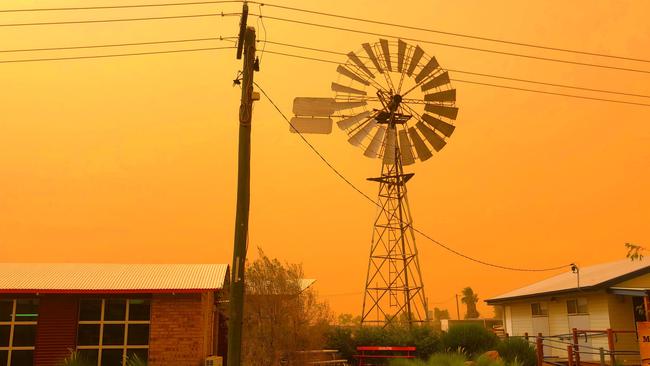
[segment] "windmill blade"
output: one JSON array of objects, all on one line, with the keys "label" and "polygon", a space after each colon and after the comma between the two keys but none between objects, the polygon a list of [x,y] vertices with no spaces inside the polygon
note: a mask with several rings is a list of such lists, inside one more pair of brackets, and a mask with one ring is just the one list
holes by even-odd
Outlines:
[{"label": "windmill blade", "polygon": [[290,122],[291,123],[290,132],[294,133],[309,134],[330,134],[332,131],[332,126],[333,122],[331,118],[320,118],[298,117],[293,117]]},{"label": "windmill blade", "polygon": [[337,68],[337,72],[349,78],[365,85],[368,86],[370,85],[370,82],[363,78],[359,76],[355,73],[347,68],[341,65],[340,64]]},{"label": "windmill blade", "polygon": [[389,46],[388,41],[385,39],[380,39],[380,43],[383,53],[386,64],[386,68],[390,71],[392,72],[392,68],[391,63]]},{"label": "windmill blade", "polygon": [[326,117],[331,116],[336,111],[364,106],[368,104],[366,100],[353,101],[338,102],[333,98],[323,98],[301,97],[294,98],[293,109],[294,115],[299,116]]},{"label": "windmill blade", "polygon": [[430,94],[425,95],[424,98],[425,101],[451,102],[456,102],[456,89],[448,89],[450,90],[446,90]]},{"label": "windmill blade", "polygon": [[404,60],[405,53],[407,44],[400,39],[398,39],[398,72],[403,72]]},{"label": "windmill blade", "polygon": [[364,153],[365,156],[372,158],[376,158],[379,154],[386,131],[386,126],[380,126],[377,131]]},{"label": "windmill blade", "polygon": [[428,114],[422,114],[422,120],[426,122],[430,126],[436,130],[442,133],[445,137],[450,137],[454,131],[456,127],[453,125],[443,121],[435,117]]},{"label": "windmill blade", "polygon": [[360,146],[363,141],[371,132],[373,128],[377,125],[377,123],[374,119],[372,120],[371,120],[364,126],[351,136],[348,140],[348,142],[355,146]]},{"label": "windmill blade", "polygon": [[363,95],[367,95],[366,91],[357,89],[350,87],[346,86],[333,82],[331,85],[331,90],[336,92],[354,94]]},{"label": "windmill blade", "polygon": [[406,130],[400,130],[398,133],[399,147],[401,156],[402,164],[405,165],[410,165],[416,162],[412,151],[411,146]]},{"label": "windmill blade", "polygon": [[425,161],[433,156],[431,152],[422,139],[419,135],[417,131],[414,127],[409,127],[408,132],[410,137],[417,154],[420,161]]},{"label": "windmill blade", "polygon": [[441,137],[435,133],[435,131],[430,128],[422,122],[416,123],[416,127],[423,135],[435,150],[439,151],[446,145],[446,141]]},{"label": "windmill blade", "polygon": [[367,101],[363,100],[358,100],[360,101],[353,101],[355,102],[350,101],[344,102],[335,102],[333,106],[334,110],[338,111],[346,109],[350,109],[359,107],[367,105]]},{"label": "windmill blade", "polygon": [[383,70],[379,63],[377,58],[372,49],[369,43],[363,43],[362,46],[368,55],[370,59],[379,73],[383,73]]},{"label": "windmill blade", "polygon": [[387,134],[383,157],[383,164],[395,164],[396,135],[396,131],[395,127],[388,128]]},{"label": "windmill blade", "polygon": [[421,86],[421,91],[426,91],[446,84],[450,83],[449,73],[446,71],[438,75],[429,81],[425,83]]},{"label": "windmill blade", "polygon": [[416,77],[415,79],[416,83],[419,83],[426,78],[435,70],[439,67],[439,64],[434,56],[429,61],[422,69]]},{"label": "windmill blade", "polygon": [[352,52],[351,52],[347,54],[349,55],[348,56],[353,63],[362,70],[369,76],[374,79],[375,77],[374,75],[365,65],[359,58],[357,55]]},{"label": "windmill blade", "polygon": [[325,98],[303,97],[298,97],[294,99],[293,106],[293,112],[295,115],[306,116],[315,116],[326,117],[331,115],[335,112],[334,106],[335,102],[334,98]]},{"label": "windmill blade", "polygon": [[458,112],[458,108],[456,107],[445,106],[432,104],[426,104],[424,110],[429,112],[455,120],[457,117]]},{"label": "windmill blade", "polygon": [[408,76],[412,76],[413,72],[424,54],[424,52],[418,45],[415,49],[411,58],[411,61],[409,66],[407,70],[407,74]]},{"label": "windmill blade", "polygon": [[359,122],[370,117],[372,112],[368,111],[363,112],[356,115],[345,118],[337,122],[338,127],[343,130],[347,130],[355,125]]}]

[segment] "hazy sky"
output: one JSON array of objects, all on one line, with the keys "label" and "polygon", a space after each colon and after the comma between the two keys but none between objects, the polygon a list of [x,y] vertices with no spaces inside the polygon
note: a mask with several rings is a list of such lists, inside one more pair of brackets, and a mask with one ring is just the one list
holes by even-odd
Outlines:
[{"label": "hazy sky", "polygon": [[[232,50],[225,50],[99,59],[0,64],[0,262],[231,262],[235,201],[239,89],[231,84],[241,66]],[[606,103],[456,83],[460,112],[456,131],[441,154],[408,170],[417,173],[408,185],[414,223],[431,236],[460,251],[493,263],[520,267],[548,267],[575,261],[582,265],[621,259],[626,241],[650,245],[650,107]],[[304,265],[306,276],[318,279],[318,289],[337,312],[359,313],[375,208],[335,177],[289,128],[264,98],[254,109],[250,248],[262,247],[268,255]],[[277,1],[273,3],[490,37],[650,60],[650,3],[639,1]],[[237,33],[238,17],[207,17],[169,20],[62,25],[0,27],[0,50],[141,42],[231,36]],[[562,64],[425,44],[420,45],[446,68],[650,95],[650,75]],[[548,276],[542,273],[514,273],[486,267],[458,258],[418,236],[421,265],[430,306],[454,307],[452,297],[465,286],[472,286],[482,299]],[[288,115],[294,96],[330,96],[329,83],[336,80],[336,65],[301,60],[265,53],[256,79]],[[650,64],[527,48],[301,14],[266,6],[262,14],[361,29],[372,32],[584,62],[650,70]],[[0,13],[0,24],[163,16],[239,11],[239,4],[58,12]],[[266,35],[255,17],[251,18],[261,39],[346,52],[359,50],[361,43],[378,41],[376,37],[265,20]],[[378,174],[381,165],[347,143],[345,134],[337,130],[332,135],[309,137],[315,146],[364,191],[374,196],[378,187],[364,179]],[[231,43],[212,41],[85,50],[0,53],[0,60],[61,57],[227,46]],[[44,1],[4,0],[1,9],[146,3],[159,1]],[[455,78],[597,97],[622,97],[452,74]],[[345,62],[345,57],[269,45],[266,49]],[[650,102],[648,98],[626,97],[627,101]]]}]

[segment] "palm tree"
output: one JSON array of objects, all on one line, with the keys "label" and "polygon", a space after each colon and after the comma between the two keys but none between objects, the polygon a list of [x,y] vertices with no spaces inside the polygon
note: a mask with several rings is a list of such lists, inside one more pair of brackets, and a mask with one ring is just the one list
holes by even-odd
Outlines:
[{"label": "palm tree", "polygon": [[477,294],[473,291],[471,287],[467,287],[462,290],[462,297],[461,301],[466,305],[467,311],[465,315],[465,319],[469,319],[478,318],[480,314],[477,310],[476,305],[479,299]]}]

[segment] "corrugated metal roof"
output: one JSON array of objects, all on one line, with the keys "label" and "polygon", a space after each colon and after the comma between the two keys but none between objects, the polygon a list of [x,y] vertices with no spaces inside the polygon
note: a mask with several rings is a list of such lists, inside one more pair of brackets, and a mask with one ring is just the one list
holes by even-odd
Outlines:
[{"label": "corrugated metal roof", "polygon": [[[614,283],[610,283],[619,279],[622,281],[627,276],[637,273],[641,274],[650,271],[650,262],[644,261],[631,261],[628,259],[619,261],[580,268],[580,288],[584,290],[597,288]],[[530,297],[538,295],[577,290],[577,275],[569,271],[550,278],[486,300],[488,303],[523,297]]]},{"label": "corrugated metal roof", "polygon": [[121,292],[195,292],[201,290],[215,290],[223,288],[228,270],[228,265],[224,264],[119,264],[31,263],[0,263],[0,292],[6,293],[27,292],[54,293]]}]

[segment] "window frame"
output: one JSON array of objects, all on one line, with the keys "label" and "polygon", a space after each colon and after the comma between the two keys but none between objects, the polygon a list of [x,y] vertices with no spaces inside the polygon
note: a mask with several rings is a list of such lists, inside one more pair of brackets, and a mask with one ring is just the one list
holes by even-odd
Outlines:
[{"label": "window frame", "polygon": [[[589,305],[588,299],[585,297],[582,297],[578,298],[571,298],[566,300],[567,314],[569,316],[574,316],[589,315],[589,308],[588,303]],[[575,302],[575,311],[577,312],[571,313],[573,312],[569,312],[569,302]],[[584,300],[585,303],[584,306],[587,310],[583,312],[580,311],[580,300]]]},{"label": "window frame", "polygon": [[[9,337],[9,342],[8,346],[0,346],[0,351],[7,351],[7,365],[11,366],[12,360],[12,351],[30,351],[35,352],[35,340],[33,346],[13,346],[14,336],[14,332],[16,324],[19,326],[27,325],[37,327],[38,319],[38,312],[35,320],[23,321],[16,321],[17,300],[25,300],[26,298],[1,298],[0,300],[8,301],[6,300],[12,301],[12,308],[10,321],[0,321],[0,326],[10,326]],[[39,307],[41,301],[37,298],[28,298],[30,300],[39,300]]]},{"label": "window frame", "polygon": [[[531,303],[531,313],[532,317],[549,317],[549,313],[548,302],[539,301],[537,302]],[[533,307],[533,306],[537,304],[538,304],[541,312],[541,314],[535,314]]]},{"label": "window frame", "polygon": [[[101,300],[101,312],[99,320],[78,320],[76,325],[99,325],[99,338],[98,345],[77,345],[76,350],[98,350],[98,355],[97,366],[101,365],[102,354],[103,350],[122,350],[122,365],[126,364],[127,353],[129,349],[147,350],[148,354],[149,347],[150,335],[151,313],[149,313],[149,320],[129,320],[130,310],[130,301],[135,300],[144,300],[149,301],[149,308],[151,311],[151,298],[85,298],[79,300],[79,313],[81,310],[81,302],[84,300]],[[104,325],[124,325],[124,339],[121,345],[103,345]],[[129,325],[149,325],[149,332],[146,345],[128,345],[128,339]],[[125,316],[124,320],[104,320],[107,300],[116,300],[114,299],[125,300]],[[79,343],[79,335],[77,330],[77,343]]]}]

